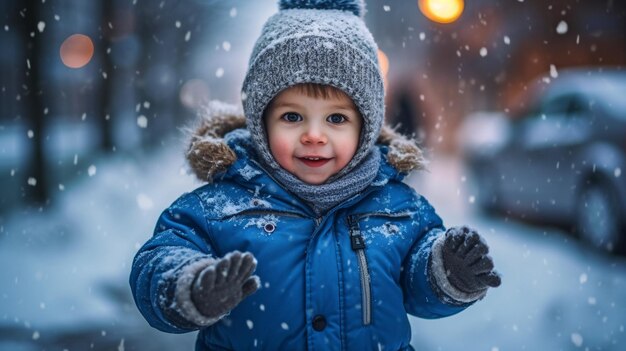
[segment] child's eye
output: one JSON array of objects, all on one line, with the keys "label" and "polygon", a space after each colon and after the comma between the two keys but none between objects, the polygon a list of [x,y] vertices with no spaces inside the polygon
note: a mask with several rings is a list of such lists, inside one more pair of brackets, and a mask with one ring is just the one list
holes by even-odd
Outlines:
[{"label": "child's eye", "polygon": [[347,118],[344,116],[340,114],[334,114],[327,117],[327,121],[334,124],[339,124],[347,121]]},{"label": "child's eye", "polygon": [[297,122],[302,121],[302,117],[299,114],[291,112],[290,112],[283,114],[281,118],[286,121],[289,122]]}]

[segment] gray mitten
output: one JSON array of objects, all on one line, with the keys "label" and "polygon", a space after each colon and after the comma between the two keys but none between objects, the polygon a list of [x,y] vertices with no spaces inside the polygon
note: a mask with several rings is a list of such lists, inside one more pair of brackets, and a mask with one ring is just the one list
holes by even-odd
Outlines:
[{"label": "gray mitten", "polygon": [[253,255],[248,252],[242,254],[238,251],[234,251],[206,267],[197,274],[191,286],[191,299],[197,310],[206,317],[213,318],[218,318],[226,314],[236,306],[245,298],[256,291],[259,287],[259,280],[257,276],[251,276],[256,268],[256,261]]},{"label": "gray mitten", "polygon": [[488,254],[489,249],[487,245],[476,231],[464,226],[451,228],[446,232],[442,248],[442,253],[443,263],[447,277],[451,285],[462,292],[469,294],[473,294],[486,291],[488,287],[498,287],[501,283],[501,279],[498,273],[494,271],[494,264],[492,259]]}]

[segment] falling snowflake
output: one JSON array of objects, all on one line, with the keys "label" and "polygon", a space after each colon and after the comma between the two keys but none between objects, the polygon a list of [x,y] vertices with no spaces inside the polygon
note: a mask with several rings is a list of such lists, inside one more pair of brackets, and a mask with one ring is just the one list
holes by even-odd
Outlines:
[{"label": "falling snowflake", "polygon": [[558,73],[556,68],[555,65],[551,64],[550,67],[550,75],[553,79],[558,77]]},{"label": "falling snowflake", "polygon": [[147,128],[148,124],[148,120],[144,115],[140,115],[137,119],[137,125],[141,128]]},{"label": "falling snowflake", "polygon": [[96,166],[92,165],[91,164],[88,168],[88,175],[91,177],[95,175],[96,173]]},{"label": "falling snowflake", "polygon": [[583,343],[583,337],[578,333],[572,333],[571,336],[571,340],[574,345],[578,347],[581,347]]},{"label": "falling snowflake", "polygon": [[487,48],[483,47],[480,50],[480,56],[483,57],[487,56],[488,52]]},{"label": "falling snowflake", "polygon": [[597,302],[596,298],[594,297],[589,297],[588,299],[588,303],[591,305],[595,305]]},{"label": "falling snowflake", "polygon": [[220,67],[220,68],[217,69],[215,74],[217,78],[221,78],[224,74],[224,69]]},{"label": "falling snowflake", "polygon": [[44,31],[46,25],[45,22],[41,21],[39,23],[38,21],[37,27],[40,33]]},{"label": "falling snowflake", "polygon": [[138,205],[140,209],[144,210],[148,210],[152,208],[153,206],[153,202],[151,198],[146,195],[142,193],[141,193],[137,195],[136,200]]},{"label": "falling snowflake", "polygon": [[556,30],[557,33],[559,34],[563,34],[567,33],[568,29],[568,25],[565,21],[561,20],[558,24]]}]

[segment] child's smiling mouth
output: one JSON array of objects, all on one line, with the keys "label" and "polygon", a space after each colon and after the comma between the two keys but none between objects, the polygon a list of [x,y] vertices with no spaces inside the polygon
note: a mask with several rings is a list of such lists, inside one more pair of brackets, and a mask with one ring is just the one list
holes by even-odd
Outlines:
[{"label": "child's smiling mouth", "polygon": [[307,156],[305,157],[297,157],[298,160],[306,165],[310,167],[320,167],[324,165],[329,162],[332,158],[328,158],[313,156]]}]

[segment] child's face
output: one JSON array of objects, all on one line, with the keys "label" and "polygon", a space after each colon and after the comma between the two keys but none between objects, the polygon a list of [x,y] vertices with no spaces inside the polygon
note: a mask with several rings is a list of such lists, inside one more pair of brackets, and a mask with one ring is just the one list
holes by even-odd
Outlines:
[{"label": "child's face", "polygon": [[303,181],[310,184],[321,184],[348,164],[354,155],[357,149],[362,122],[360,114],[351,99],[345,95],[331,96],[326,99],[310,97],[306,95],[298,89],[288,88],[277,95],[267,109],[265,122],[269,141],[269,146],[273,156],[282,167]]}]

